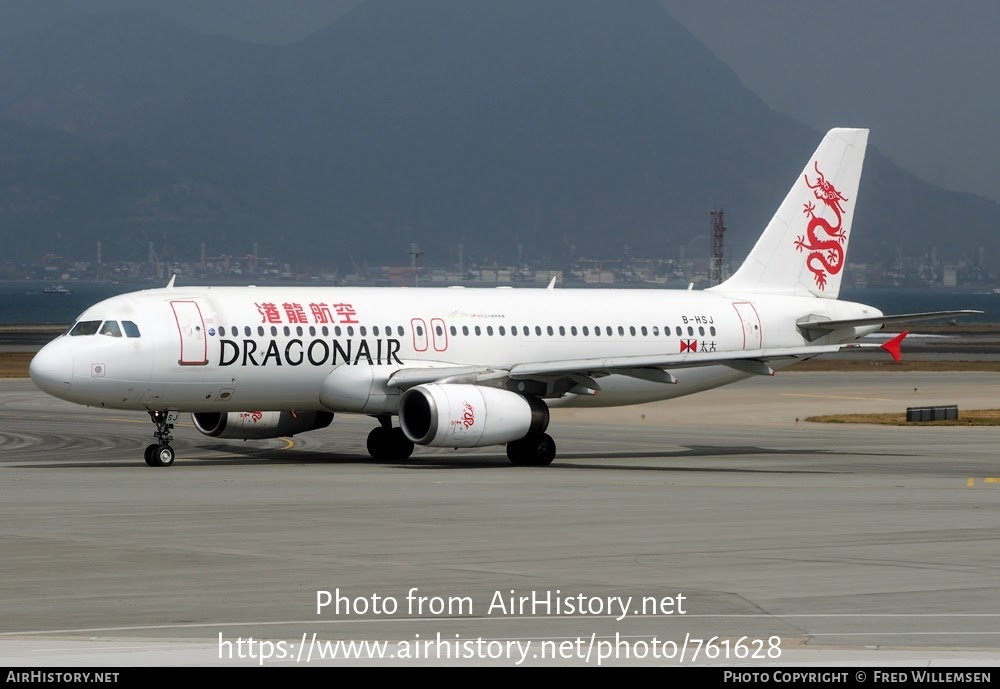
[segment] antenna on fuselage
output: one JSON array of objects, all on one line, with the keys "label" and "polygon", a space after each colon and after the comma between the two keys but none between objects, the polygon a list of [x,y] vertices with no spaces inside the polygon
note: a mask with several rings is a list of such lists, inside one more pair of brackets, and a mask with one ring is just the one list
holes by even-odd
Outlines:
[{"label": "antenna on fuselage", "polygon": [[555,284],[557,279],[557,275],[553,275],[546,289],[550,290],[554,289]]},{"label": "antenna on fuselage", "polygon": [[176,276],[176,274],[173,274],[169,280],[166,286],[167,289],[173,289]]}]

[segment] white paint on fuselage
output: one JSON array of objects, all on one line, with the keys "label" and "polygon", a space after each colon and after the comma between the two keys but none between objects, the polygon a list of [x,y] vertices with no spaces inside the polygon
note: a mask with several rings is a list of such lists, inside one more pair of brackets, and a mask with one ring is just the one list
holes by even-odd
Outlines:
[{"label": "white paint on fuselage", "polygon": [[[320,390],[332,368],[335,339],[353,360],[338,365],[368,365],[367,356],[356,357],[365,340],[379,381],[401,368],[429,366],[428,362],[507,369],[516,364],[578,359],[679,353],[682,341],[697,341],[698,351],[714,348],[716,352],[743,350],[756,334],[747,333],[746,313],[756,314],[763,348],[809,345],[794,324],[801,317],[848,319],[882,315],[872,307],[829,299],[767,295],[751,296],[680,290],[497,289],[294,287],[194,287],[149,290],[110,298],[86,310],[78,320],[132,320],[139,326],[141,337],[61,336],[40,351],[38,360],[51,361],[60,356],[73,363],[69,389],[48,389],[52,394],[77,403],[121,409],[176,409],[182,411],[241,411],[253,409],[322,409]],[[719,365],[672,369],[678,384],[656,383],[620,375],[599,378],[600,393],[547,400],[552,406],[606,406],[641,403],[686,395],[744,379],[749,375]],[[181,365],[181,335],[171,301],[195,301],[203,318],[208,365]],[[815,344],[854,340],[878,328],[870,327],[823,338]],[[307,352],[313,340],[324,340],[332,353],[325,358],[323,344],[311,350],[320,364],[309,364]],[[397,356],[390,359],[388,340],[398,340]],[[414,336],[415,324],[422,323],[426,336]],[[277,313],[280,323],[267,322],[267,313]],[[752,308],[735,308],[734,302],[749,303]],[[305,321],[292,323],[294,312]],[[240,354],[232,361],[233,346]]]}]

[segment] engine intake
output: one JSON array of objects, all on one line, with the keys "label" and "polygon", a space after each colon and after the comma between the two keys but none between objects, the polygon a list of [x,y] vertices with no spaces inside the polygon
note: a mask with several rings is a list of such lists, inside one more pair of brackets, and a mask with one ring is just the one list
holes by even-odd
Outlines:
[{"label": "engine intake", "polygon": [[306,411],[302,412],[284,411],[252,412],[204,412],[192,413],[192,420],[197,430],[207,436],[223,438],[248,439],[262,439],[288,436],[329,426],[333,418],[333,413],[325,411]]},{"label": "engine intake", "polygon": [[549,407],[539,398],[526,397],[510,391],[467,384],[425,384],[407,390],[400,398],[399,411],[400,425],[406,437],[415,444],[438,447],[476,447],[508,443],[545,430],[549,422]]}]

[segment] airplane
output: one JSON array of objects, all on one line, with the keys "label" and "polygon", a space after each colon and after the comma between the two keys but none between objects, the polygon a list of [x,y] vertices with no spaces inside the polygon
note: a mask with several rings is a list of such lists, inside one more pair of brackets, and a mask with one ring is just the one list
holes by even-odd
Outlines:
[{"label": "airplane", "polygon": [[256,439],[283,437],[329,427],[336,413],[364,414],[379,422],[367,437],[367,452],[378,461],[407,461],[416,446],[463,448],[505,445],[508,461],[517,466],[549,466],[557,452],[548,430],[551,408],[632,405],[686,396],[778,370],[821,354],[881,347],[898,361],[905,332],[882,344],[858,341],[888,324],[982,312],[969,310],[886,315],[873,306],[838,300],[869,132],[861,128],[835,128],[824,136],[742,265],[724,282],[704,290],[636,289],[555,289],[553,280],[547,288],[178,286],[172,277],[166,287],[113,296],[85,310],[65,333],[47,344],[31,359],[29,375],[38,388],[58,398],[97,408],[147,411],[156,429],[143,457],[151,468],[173,465],[172,431],[181,413],[189,413],[198,432],[215,438]]}]

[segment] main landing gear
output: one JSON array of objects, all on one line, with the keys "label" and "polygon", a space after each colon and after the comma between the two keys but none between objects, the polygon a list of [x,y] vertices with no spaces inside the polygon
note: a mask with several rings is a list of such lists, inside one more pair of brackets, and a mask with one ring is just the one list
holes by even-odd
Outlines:
[{"label": "main landing gear", "polygon": [[547,433],[536,433],[521,439],[507,443],[506,449],[508,458],[514,466],[549,466],[556,456],[556,448],[554,440]]},{"label": "main landing gear", "polygon": [[173,464],[175,456],[174,450],[169,444],[172,439],[171,431],[180,415],[178,411],[151,411],[149,413],[152,422],[156,425],[156,431],[152,434],[159,441],[146,447],[144,457],[146,464],[151,467],[167,467]]},{"label": "main landing gear", "polygon": [[406,461],[410,457],[415,446],[405,435],[400,427],[392,428],[390,416],[377,416],[380,425],[370,432],[367,439],[367,449],[372,458],[379,462]]}]

